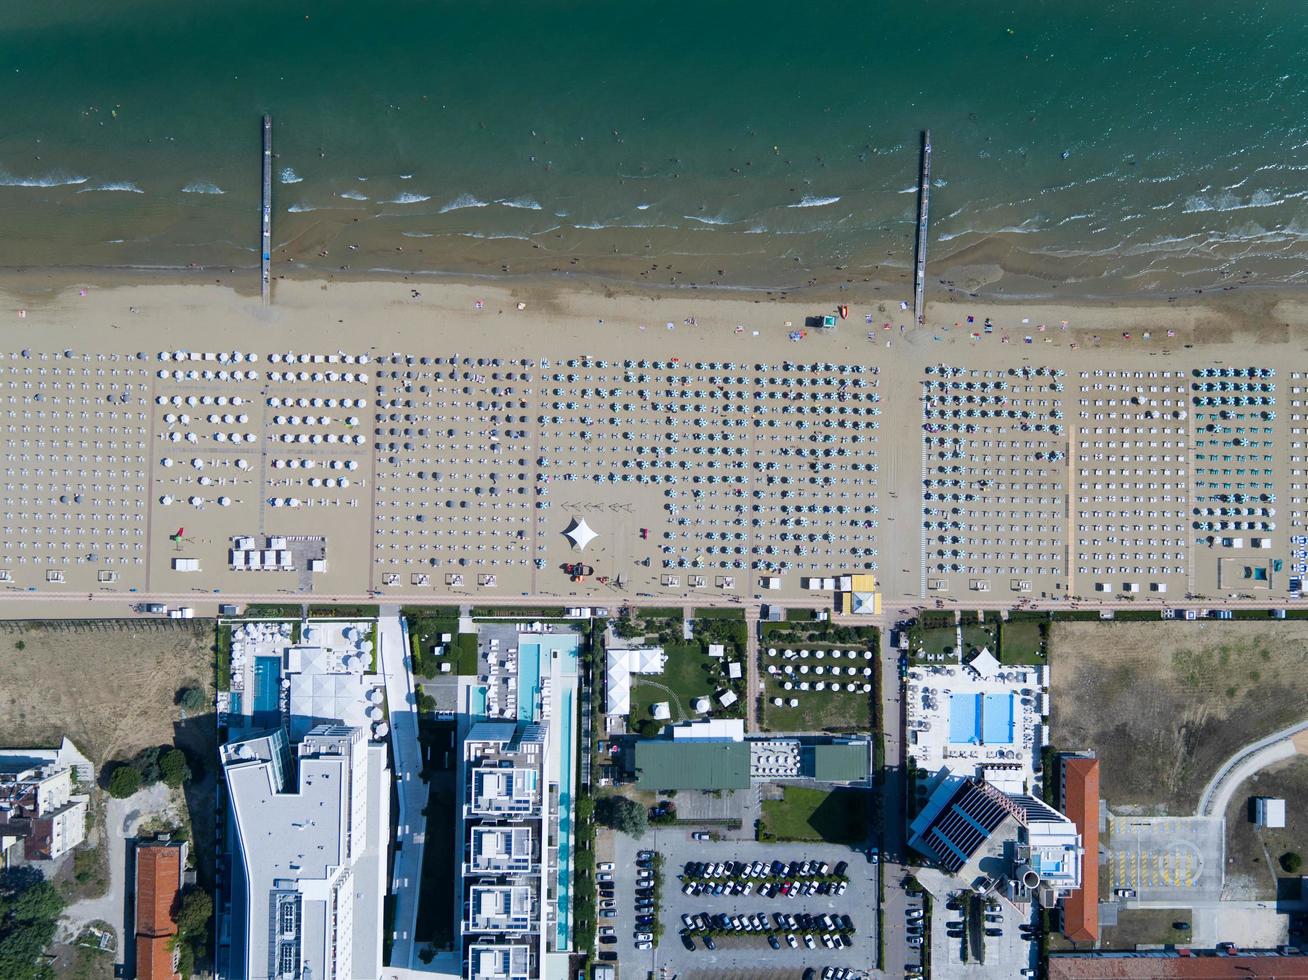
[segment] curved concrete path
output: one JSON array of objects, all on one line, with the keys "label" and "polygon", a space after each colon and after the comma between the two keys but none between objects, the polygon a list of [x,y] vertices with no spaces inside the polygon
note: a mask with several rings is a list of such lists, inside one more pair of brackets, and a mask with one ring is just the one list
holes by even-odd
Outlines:
[{"label": "curved concrete path", "polygon": [[1308,729],[1307,719],[1244,747],[1227,760],[1206,786],[1201,796],[1197,812],[1198,816],[1213,816],[1224,817],[1231,798],[1236,790],[1243,781],[1269,765],[1293,756],[1299,751],[1293,737]]}]

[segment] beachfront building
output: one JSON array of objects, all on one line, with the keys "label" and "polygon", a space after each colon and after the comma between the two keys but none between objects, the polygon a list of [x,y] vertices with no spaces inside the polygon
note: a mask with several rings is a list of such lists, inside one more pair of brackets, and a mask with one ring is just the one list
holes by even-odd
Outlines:
[{"label": "beachfront building", "polygon": [[0,749],[0,858],[7,858],[11,849],[22,842],[24,859],[28,861],[56,860],[84,841],[89,796],[76,794],[75,771],[79,778],[86,776],[80,764],[84,759],[66,739],[59,750]]},{"label": "beachfront building", "polygon": [[[989,650],[982,649],[967,663],[959,663],[957,654],[941,654],[941,662],[915,665],[909,669],[906,682],[906,698],[908,751],[918,768],[932,774],[946,767],[957,774],[965,772],[1007,791],[1026,791],[1036,787],[1041,748],[1048,740],[1043,718],[1048,711],[1046,666],[1002,665]],[[956,649],[962,649],[961,633]]]},{"label": "beachfront building", "polygon": [[956,777],[945,770],[936,776],[934,791],[910,827],[910,846],[929,857],[942,874],[938,880],[924,875],[920,880],[931,891],[933,879],[945,892],[968,888],[977,894],[998,896],[1021,908],[1033,902],[1050,909],[1062,898],[1082,885],[1083,842],[1075,824],[1057,810],[1026,792],[1007,792],[976,777]]},{"label": "beachfront building", "polygon": [[385,743],[370,741],[364,728],[322,723],[292,744],[283,727],[224,744],[220,753],[229,802],[229,837],[232,841],[231,910],[225,929],[230,946],[226,975],[234,980],[301,977],[371,980],[381,975],[383,906],[387,880],[387,853],[390,831],[390,772]]},{"label": "beachfront building", "polygon": [[[555,917],[550,910],[548,873],[550,844],[547,811],[555,801],[546,781],[549,730],[546,724],[487,721],[473,725],[464,741],[462,803],[461,919],[460,932],[464,950],[465,976],[478,980],[535,980],[543,975],[546,947]],[[557,836],[557,813],[552,833]]]},{"label": "beachfront building", "polygon": [[[573,807],[577,785],[588,780],[588,758],[578,768],[576,747],[583,701],[579,669],[582,635],[575,629],[558,623],[479,620],[476,625],[479,672],[460,684],[459,742],[462,746],[458,836],[463,854],[456,871],[455,902],[460,911],[460,958],[465,975],[475,966],[487,977],[517,976],[487,971],[518,969],[525,954],[532,977],[567,977],[569,954],[573,949]],[[525,891],[503,891],[503,886],[530,888],[530,930],[522,932],[517,925]],[[489,914],[492,909],[515,911],[506,919]],[[472,902],[472,888],[485,886]],[[529,950],[503,949],[504,944]]]}]

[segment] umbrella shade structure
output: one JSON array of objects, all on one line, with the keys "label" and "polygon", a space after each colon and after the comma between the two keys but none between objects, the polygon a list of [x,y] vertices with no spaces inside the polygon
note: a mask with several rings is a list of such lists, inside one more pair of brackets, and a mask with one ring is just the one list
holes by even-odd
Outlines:
[{"label": "umbrella shade structure", "polygon": [[578,519],[574,517],[563,533],[569,540],[575,550],[582,551],[599,535],[592,530],[584,518]]}]

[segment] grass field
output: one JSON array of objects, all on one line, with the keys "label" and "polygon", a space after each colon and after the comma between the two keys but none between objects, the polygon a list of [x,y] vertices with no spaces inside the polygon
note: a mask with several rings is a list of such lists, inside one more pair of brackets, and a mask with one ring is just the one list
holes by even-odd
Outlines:
[{"label": "grass field", "polygon": [[1193,813],[1204,784],[1228,757],[1239,748],[1303,718],[1308,697],[1308,625],[1300,622],[1156,622],[1140,623],[1102,622],[1054,623],[1050,635],[1052,744],[1063,750],[1094,748],[1101,758],[1101,792],[1110,805],[1136,804],[1175,814]]},{"label": "grass field", "polygon": [[1041,623],[1029,619],[1002,623],[1000,627],[1000,658],[1002,663],[1011,665],[1028,664],[1042,664],[1047,662],[1047,657],[1044,653],[1044,642],[1041,630]]},{"label": "grass field", "polygon": [[762,801],[762,831],[775,840],[814,841],[856,844],[864,840],[869,832],[868,791],[843,788],[828,791],[806,787],[786,786],[781,799]]},{"label": "grass field", "polygon": [[695,717],[692,704],[695,698],[714,695],[714,688],[710,681],[710,668],[716,666],[716,660],[707,656],[699,642],[682,642],[665,645],[667,660],[663,674],[650,677],[638,676],[634,678],[631,690],[631,721],[636,723],[652,717],[649,707],[656,702],[665,701],[669,703],[673,722]]},{"label": "grass field", "polygon": [[1173,929],[1174,923],[1192,923],[1192,910],[1184,908],[1171,909],[1124,909],[1119,912],[1118,926],[1105,927],[1102,932],[1101,948],[1119,950],[1131,950],[1140,945],[1181,945],[1191,941],[1192,929]]},{"label": "grass field", "polygon": [[[829,691],[785,691],[779,678],[767,673],[765,668],[760,670],[763,698],[763,704],[760,724],[765,730],[779,732],[874,730],[878,660],[857,662],[861,668],[866,663],[874,668],[873,676],[865,678],[859,675],[857,682],[867,681],[873,684],[873,690],[870,694]],[[786,704],[779,706],[772,704],[775,697],[798,699],[799,705],[793,708]],[[841,660],[845,665],[851,661]],[[850,679],[842,676],[841,681]]]}]

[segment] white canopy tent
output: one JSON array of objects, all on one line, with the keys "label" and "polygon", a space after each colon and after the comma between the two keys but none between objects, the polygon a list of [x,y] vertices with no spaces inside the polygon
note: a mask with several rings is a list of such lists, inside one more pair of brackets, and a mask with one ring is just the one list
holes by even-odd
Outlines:
[{"label": "white canopy tent", "polygon": [[574,517],[563,533],[569,540],[574,548],[579,551],[584,551],[587,545],[599,535],[592,530],[584,518],[578,519]]}]

